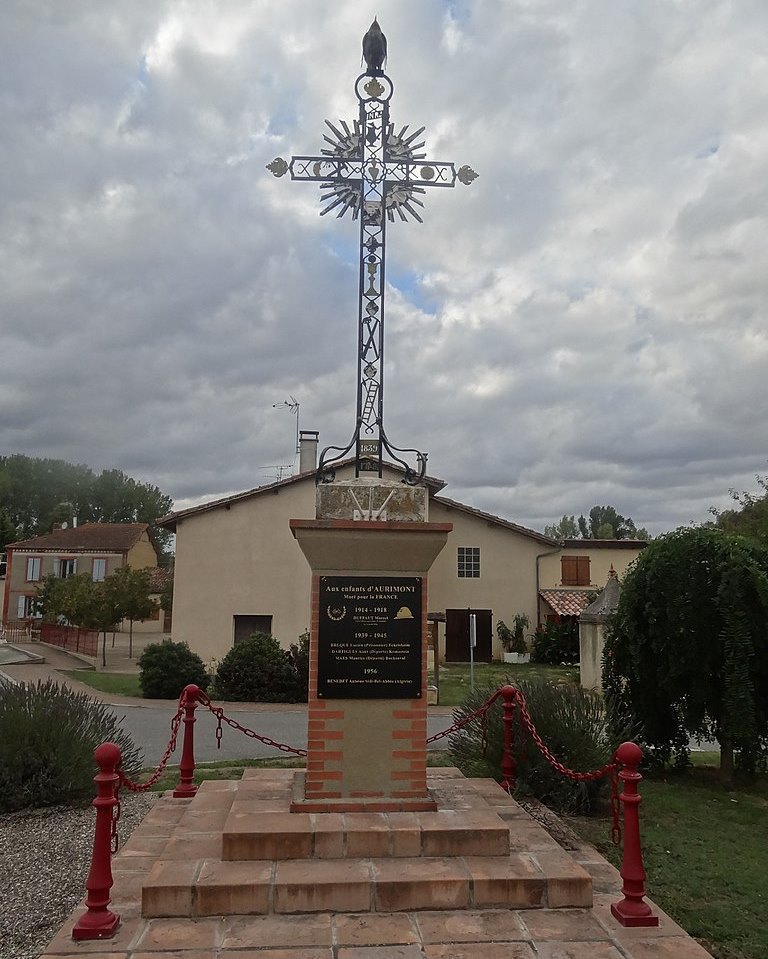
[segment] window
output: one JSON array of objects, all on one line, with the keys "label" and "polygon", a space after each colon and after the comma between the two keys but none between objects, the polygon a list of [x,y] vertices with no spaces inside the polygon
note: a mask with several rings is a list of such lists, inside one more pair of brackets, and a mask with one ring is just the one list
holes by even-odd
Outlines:
[{"label": "window", "polygon": [[458,578],[480,578],[480,547],[458,547]]},{"label": "window", "polygon": [[92,578],[94,582],[101,582],[105,579],[106,571],[106,558],[94,558],[92,562]]},{"label": "window", "polygon": [[77,562],[75,558],[58,558],[54,560],[54,576],[65,579],[71,576],[75,575]]},{"label": "window", "polygon": [[7,553],[0,553],[0,578],[5,578],[7,571]]},{"label": "window", "polygon": [[18,619],[25,619],[37,617],[41,615],[37,609],[36,596],[32,595],[21,595],[18,597],[17,616]]},{"label": "window", "polygon": [[233,615],[234,635],[234,646],[247,639],[255,633],[264,633],[271,634],[272,630],[272,615]]},{"label": "window", "polygon": [[590,556],[561,556],[561,577],[563,586],[590,586]]},{"label": "window", "polygon": [[40,557],[28,557],[26,564],[26,581],[29,582],[40,581],[41,560]]}]

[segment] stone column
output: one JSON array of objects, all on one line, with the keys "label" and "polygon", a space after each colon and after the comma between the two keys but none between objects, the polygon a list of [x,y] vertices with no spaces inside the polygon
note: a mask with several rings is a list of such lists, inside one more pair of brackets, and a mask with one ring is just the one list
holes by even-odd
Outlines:
[{"label": "stone column", "polygon": [[417,810],[434,808],[426,787],[427,572],[446,541],[452,525],[427,522],[427,489],[374,478],[319,485],[316,520],[291,520],[291,529],[312,569],[312,594],[308,720],[308,750],[305,794],[293,804],[296,809],[360,811]]},{"label": "stone column", "polygon": [[602,660],[605,640],[604,633],[606,621],[618,604],[621,588],[616,572],[611,566],[606,586],[596,600],[584,609],[579,616],[580,665],[580,682],[583,687],[590,689],[602,689]]}]

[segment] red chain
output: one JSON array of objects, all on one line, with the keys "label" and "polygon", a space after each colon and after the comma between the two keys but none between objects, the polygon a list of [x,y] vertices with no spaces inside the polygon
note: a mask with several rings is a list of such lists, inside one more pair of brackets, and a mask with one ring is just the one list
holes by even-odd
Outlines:
[{"label": "red chain", "polygon": [[224,714],[222,707],[215,707],[207,695],[201,691],[197,694],[199,702],[210,710],[217,719],[216,739],[218,748],[220,748],[222,736],[222,722],[227,723],[230,727],[239,731],[251,738],[280,751],[303,757],[307,757],[307,750],[294,747],[274,741],[268,737],[260,735],[253,730],[242,725]]},{"label": "red chain", "polygon": [[611,783],[611,798],[612,824],[611,837],[613,845],[621,846],[622,840],[622,832],[620,814],[619,785],[619,764],[615,763],[610,775]]},{"label": "red chain", "polygon": [[117,854],[119,844],[118,825],[121,813],[120,796],[120,780],[118,779],[114,785],[114,796],[116,803],[112,809],[112,815],[110,827],[111,847],[111,855]]},{"label": "red chain", "polygon": [[[581,782],[595,781],[609,775],[611,780],[612,840],[615,845],[621,845],[622,834],[620,820],[620,807],[618,781],[619,764],[614,759],[598,769],[587,772],[578,772],[567,767],[558,761],[544,743],[537,731],[527,708],[524,696],[520,690],[515,690],[515,699],[517,703],[521,720],[520,727],[520,748],[524,748],[524,737],[526,730],[543,756],[556,771],[570,779]],[[481,718],[481,744],[484,756],[487,748],[487,713],[491,705],[503,694],[498,689],[487,701],[472,713],[445,730],[427,739],[427,743],[435,742],[455,732],[477,719]]]},{"label": "red chain", "polygon": [[486,702],[473,712],[463,719],[455,723],[450,727],[426,739],[426,743],[430,744],[448,736],[453,733],[479,718],[484,718],[490,707],[502,694],[498,689]]},{"label": "red chain", "polygon": [[178,733],[185,706],[185,694],[182,693],[176,715],[171,720],[171,735],[166,749],[160,761],[152,775],[145,783],[136,783],[132,781],[118,768],[116,771],[119,777],[119,782],[127,789],[132,792],[141,792],[148,791],[159,779],[164,771],[171,756],[176,748]]},{"label": "red chain", "polygon": [[524,725],[540,752],[555,770],[573,780],[583,782],[594,781],[604,777],[616,769],[616,764],[613,760],[598,769],[587,772],[581,772],[575,771],[565,766],[557,760],[543,742],[534,725],[527,708],[524,697],[520,691],[516,691],[519,708]]}]

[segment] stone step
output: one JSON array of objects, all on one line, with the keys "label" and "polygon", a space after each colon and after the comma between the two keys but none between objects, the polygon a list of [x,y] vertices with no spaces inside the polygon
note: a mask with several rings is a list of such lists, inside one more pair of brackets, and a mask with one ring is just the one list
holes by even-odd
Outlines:
[{"label": "stone step", "polygon": [[221,859],[226,860],[278,860],[433,857],[450,856],[504,856],[510,852],[509,826],[493,809],[467,810],[448,810],[414,813],[300,813],[252,812],[252,803],[245,799],[233,803],[223,828]]},{"label": "stone step", "polygon": [[590,875],[562,851],[488,856],[334,859],[301,859],[273,861],[223,861],[218,859],[156,862],[142,889],[142,913],[147,918],[267,914],[295,914],[329,912],[394,912],[410,910],[563,907],[590,907],[593,901]]}]

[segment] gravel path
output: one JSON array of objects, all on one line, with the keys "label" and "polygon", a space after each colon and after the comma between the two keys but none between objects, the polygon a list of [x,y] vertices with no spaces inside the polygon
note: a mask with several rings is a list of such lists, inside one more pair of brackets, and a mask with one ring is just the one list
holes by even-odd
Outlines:
[{"label": "gravel path", "polygon": [[[73,909],[83,897],[92,848],[95,814],[91,806],[83,808],[54,807],[0,816],[0,959],[37,959]],[[124,842],[157,798],[157,794],[123,794],[121,798],[120,843]]]}]

